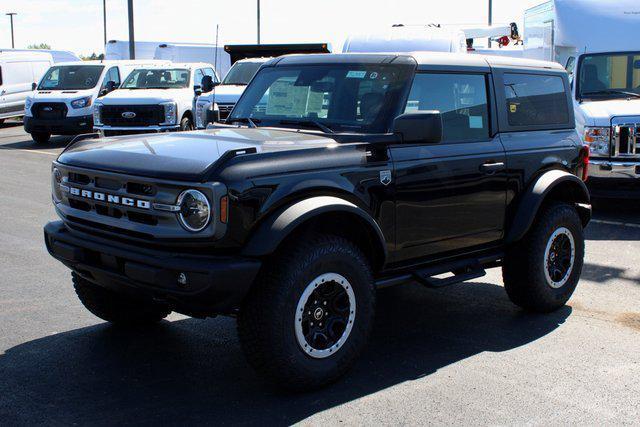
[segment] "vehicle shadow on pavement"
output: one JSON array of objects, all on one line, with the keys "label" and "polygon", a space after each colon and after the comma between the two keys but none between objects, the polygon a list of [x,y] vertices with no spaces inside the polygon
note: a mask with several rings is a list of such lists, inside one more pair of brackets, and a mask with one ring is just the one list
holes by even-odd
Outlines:
[{"label": "vehicle shadow on pavement", "polygon": [[42,150],[60,148],[64,148],[71,142],[74,137],[72,136],[53,136],[47,143],[39,144],[35,143],[28,134],[23,140],[11,143],[3,144],[0,147],[4,149],[36,150]]},{"label": "vehicle shadow on pavement", "polygon": [[621,280],[631,282],[640,285],[640,277],[632,277],[627,274],[628,269],[585,262],[582,270],[581,279],[601,283],[605,283],[610,281]]},{"label": "vehicle shadow on pavement", "polygon": [[201,320],[189,319],[162,323],[148,330],[127,331],[103,324],[51,335],[13,347],[0,357],[0,417],[7,425],[40,423],[55,424],[173,424],[213,423],[218,424],[292,424],[319,412],[401,383],[426,377],[442,368],[482,352],[501,352],[525,345],[554,331],[572,313],[569,306],[547,316],[524,313],[509,302],[502,287],[485,283],[471,283],[438,290],[423,289],[419,284],[380,290],[376,324],[370,344],[352,371],[336,384],[319,391],[300,394],[284,393],[259,380],[244,360],[236,335],[234,319],[224,318]]}]

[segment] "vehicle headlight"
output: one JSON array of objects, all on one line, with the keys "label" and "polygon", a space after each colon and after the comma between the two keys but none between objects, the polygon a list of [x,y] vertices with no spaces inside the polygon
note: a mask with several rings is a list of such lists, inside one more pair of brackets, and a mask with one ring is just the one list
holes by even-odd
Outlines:
[{"label": "vehicle headlight", "polygon": [[159,104],[164,107],[164,115],[165,119],[163,124],[172,124],[170,125],[176,124],[177,120],[177,107],[175,102],[166,102],[166,103]]},{"label": "vehicle headlight", "polygon": [[609,155],[611,151],[610,148],[611,132],[609,127],[585,127],[583,138],[585,143],[588,145],[592,154],[605,155]]},{"label": "vehicle headlight", "polygon": [[90,106],[92,101],[92,96],[88,96],[86,97],[81,98],[71,101],[70,105],[71,104],[72,108],[76,109],[83,108]]},{"label": "vehicle headlight", "polygon": [[211,211],[209,202],[207,198],[201,191],[190,189],[182,192],[178,197],[177,204],[180,209],[178,216],[183,227],[189,231],[198,232],[204,229],[208,224],[211,217]]},{"label": "vehicle headlight", "polygon": [[26,98],[25,103],[25,112],[29,112],[30,109],[33,103],[32,99],[30,98]]},{"label": "vehicle headlight", "polygon": [[102,104],[100,103],[96,103],[94,104],[93,113],[93,119],[94,125],[102,125],[101,118],[101,110]]},{"label": "vehicle headlight", "polygon": [[52,167],[52,175],[51,179],[52,187],[52,193],[53,199],[56,203],[60,201],[62,197],[62,190],[61,186],[63,182],[62,172],[56,167]]}]

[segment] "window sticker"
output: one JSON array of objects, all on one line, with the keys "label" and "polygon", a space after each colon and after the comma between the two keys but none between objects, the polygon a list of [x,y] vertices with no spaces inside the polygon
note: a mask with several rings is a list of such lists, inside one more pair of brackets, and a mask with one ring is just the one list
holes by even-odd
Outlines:
[{"label": "window sticker", "polygon": [[366,71],[352,70],[351,70],[347,72],[346,78],[352,78],[363,79],[366,75]]},{"label": "window sticker", "polygon": [[511,103],[509,106],[510,112],[512,113],[516,113],[517,111],[517,104]]},{"label": "window sticker", "polygon": [[469,116],[469,128],[474,129],[482,129],[483,127],[483,117],[481,116]]}]

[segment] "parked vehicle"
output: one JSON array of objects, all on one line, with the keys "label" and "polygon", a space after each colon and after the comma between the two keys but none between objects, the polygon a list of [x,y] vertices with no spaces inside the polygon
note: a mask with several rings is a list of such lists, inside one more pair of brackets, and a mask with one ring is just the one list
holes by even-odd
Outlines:
[{"label": "parked vehicle", "polygon": [[399,24],[379,31],[349,36],[344,43],[342,53],[401,52],[423,51],[446,52],[466,52],[466,37],[463,31],[457,28],[445,28],[438,25],[408,26]]},{"label": "parked vehicle", "polygon": [[67,62],[79,61],[83,60],[74,53],[70,51],[57,50],[47,49],[12,49],[12,51],[33,52],[40,52],[52,54],[53,63]]},{"label": "parked vehicle", "polygon": [[193,130],[195,100],[202,92],[202,80],[207,75],[212,82],[219,82],[213,66],[206,63],[174,63],[170,65],[136,68],[123,82],[118,91],[112,92],[96,101],[93,111],[94,128],[105,135],[176,130]]},{"label": "parked vehicle", "polygon": [[188,63],[205,63],[214,64],[218,76],[225,76],[231,66],[230,57],[223,47],[210,44],[180,43],[164,43],[157,46],[154,55],[155,59],[169,60],[173,62]]},{"label": "parked vehicle", "polygon": [[594,0],[553,0],[525,11],[524,28],[524,56],[556,61],[565,66],[570,74],[570,82],[578,132],[591,149],[590,179],[589,184],[594,195],[603,196],[620,196],[631,195],[637,198],[640,193],[640,134],[637,130],[640,126],[640,8],[636,0],[621,0],[605,4]]},{"label": "parked vehicle", "polygon": [[[315,44],[271,44],[249,45],[225,45],[224,50],[231,59],[232,66],[225,76],[221,84],[216,86],[212,92],[197,98],[196,105],[196,126],[201,129],[217,120],[224,120],[230,113],[246,86],[262,64],[271,58],[287,54],[330,53],[330,45],[326,43],[317,43]],[[213,116],[213,111],[218,111],[217,117]]]},{"label": "parked vehicle", "polygon": [[[129,40],[109,40],[105,46],[105,60],[130,60],[129,44]],[[140,60],[144,59],[148,60],[155,59],[156,48],[161,44],[166,43],[161,41],[134,41],[135,49],[135,60]]]},{"label": "parked vehicle", "polygon": [[275,59],[263,65],[244,92],[227,121],[207,132],[79,141],[65,150],[52,165],[53,202],[61,220],[45,225],[45,241],[50,254],[72,269],[74,287],[82,303],[99,318],[124,325],[154,323],[174,311],[198,317],[226,314],[237,316],[241,343],[250,362],[262,374],[287,388],[310,389],[334,381],[349,369],[363,349],[373,325],[377,288],[416,280],[428,287],[439,287],[483,276],[485,268],[502,266],[506,293],[517,306],[544,313],[563,307],[576,288],[584,261],[584,228],[592,213],[584,180],[589,155],[576,134],[567,73],[558,63],[474,55],[419,53],[408,55],[384,54],[291,55]]},{"label": "parked vehicle", "polygon": [[138,66],[167,64],[167,62],[150,60],[132,61],[123,61],[89,61],[60,63],[49,68],[39,83],[36,90],[27,97],[24,109],[24,127],[26,132],[31,134],[33,140],[37,143],[47,143],[52,135],[76,135],[93,131],[93,106],[96,100],[106,95],[119,87],[122,79]]},{"label": "parked vehicle", "polygon": [[3,123],[5,119],[24,115],[25,101],[28,95],[33,89],[33,87],[47,69],[52,65],[53,61],[51,54],[43,52],[10,50],[0,50],[0,123]]}]

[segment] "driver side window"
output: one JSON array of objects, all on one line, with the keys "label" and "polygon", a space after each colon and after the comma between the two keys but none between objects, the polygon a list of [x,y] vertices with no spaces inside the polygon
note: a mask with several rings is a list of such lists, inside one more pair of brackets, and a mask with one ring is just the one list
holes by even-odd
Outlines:
[{"label": "driver side window", "polygon": [[115,82],[115,88],[119,87],[121,82],[120,79],[119,71],[117,67],[112,67],[106,73],[101,86],[100,91],[101,92],[105,89],[108,82],[111,81]]}]

